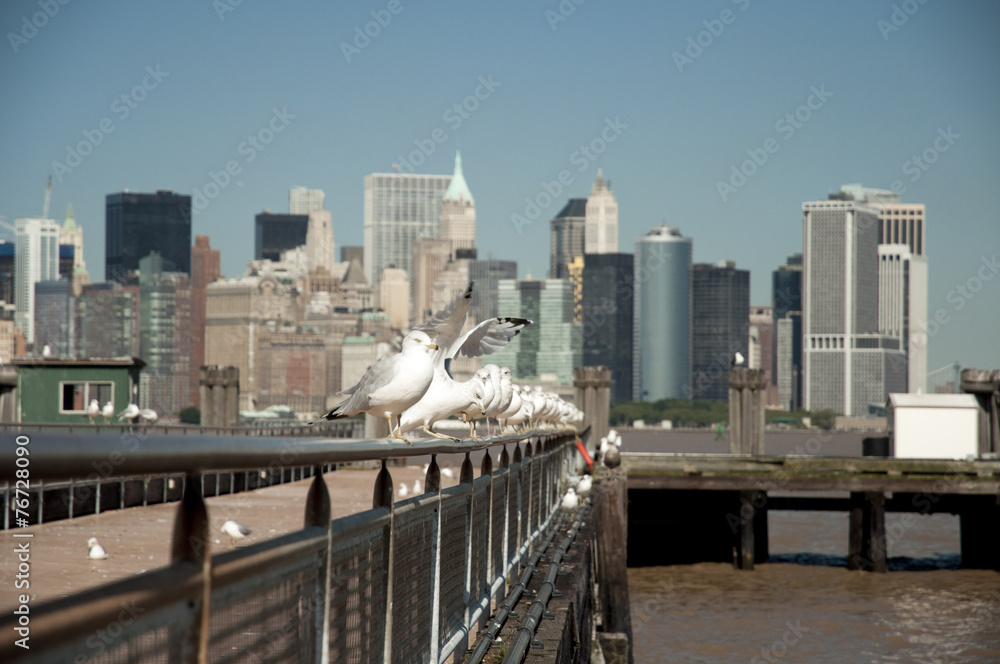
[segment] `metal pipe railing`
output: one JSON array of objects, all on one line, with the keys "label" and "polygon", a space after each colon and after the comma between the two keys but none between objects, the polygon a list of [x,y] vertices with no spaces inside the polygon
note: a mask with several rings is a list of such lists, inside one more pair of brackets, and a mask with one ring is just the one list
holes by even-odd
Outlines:
[{"label": "metal pipe railing", "polygon": [[[115,622],[115,611],[132,602],[142,609],[114,643],[102,645],[102,651],[127,652],[167,629],[170,660],[200,664],[221,653],[239,662],[241,647],[251,654],[264,648],[287,649],[286,634],[271,636],[266,625],[272,611],[283,616],[276,624],[298,626],[298,661],[334,661],[333,647],[349,649],[364,661],[391,661],[395,646],[412,654],[417,641],[421,660],[440,664],[466,649],[470,630],[485,619],[492,602],[502,600],[507,578],[530,550],[537,566],[538,543],[559,516],[557,487],[577,433],[533,431],[478,441],[420,441],[412,446],[373,441],[302,440],[161,435],[121,454],[117,437],[90,435],[85,446],[65,434],[31,440],[31,478],[76,478],[97,459],[111,465],[107,477],[184,472],[184,495],[177,512],[171,566],[31,608],[31,653],[25,653],[8,642],[0,643],[0,661],[73,662],[82,654],[91,655],[92,635]],[[207,511],[196,472],[267,467],[273,463],[280,468],[312,466],[313,483],[306,500],[304,529],[212,558],[208,553]],[[383,463],[374,487],[373,510],[330,522],[330,500],[321,468],[327,464],[380,458]],[[396,505],[386,458],[465,452],[460,490],[441,491],[439,469],[433,455],[426,479],[429,492]],[[446,594],[442,585],[455,566],[443,557],[442,518],[446,503],[454,519],[456,501],[467,501],[465,535],[460,546],[464,553],[466,575],[456,595],[453,576]],[[430,613],[413,606],[402,614],[402,598],[392,598],[395,580],[430,578]],[[500,446],[500,466],[495,474],[489,452],[482,461],[480,479],[474,479],[469,453]],[[465,603],[462,620],[444,625],[438,617],[441,604]],[[427,528],[427,546],[415,549],[404,528]],[[362,616],[347,621],[345,593],[360,598]],[[394,622],[421,634],[415,641],[394,633]],[[0,617],[0,630],[9,631],[17,622]],[[346,642],[343,630],[350,623],[354,641]],[[0,455],[14,467],[8,447]],[[421,569],[431,569],[430,577],[419,577]],[[275,591],[283,599],[263,600]],[[289,586],[297,596],[280,595]]]}]

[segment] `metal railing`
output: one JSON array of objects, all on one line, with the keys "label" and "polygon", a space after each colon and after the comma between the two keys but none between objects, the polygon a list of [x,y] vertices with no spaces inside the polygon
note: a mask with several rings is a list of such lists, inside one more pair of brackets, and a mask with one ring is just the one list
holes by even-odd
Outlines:
[{"label": "metal railing", "polygon": [[[28,627],[17,612],[0,618],[0,633],[18,635],[18,629],[29,629],[31,649],[24,650],[10,637],[0,643],[0,661],[37,662],[423,662],[435,664],[464,656],[474,632],[484,627],[493,605],[502,602],[509,581],[554,520],[576,432],[529,432],[475,442],[419,441],[412,446],[396,443],[291,438],[162,436],[122,455],[118,437],[94,435],[83,447],[75,435],[49,435],[30,442],[31,478],[67,479],[114,454],[114,474],[183,473],[185,480],[174,531],[170,566],[28,609]],[[316,472],[307,497],[303,530],[212,557],[209,553],[208,515],[196,474],[208,470],[266,469],[276,466],[313,466]],[[371,510],[331,521],[330,499],[321,469],[328,464],[381,459]],[[427,493],[396,503],[386,459],[431,454],[426,475]],[[465,453],[458,486],[442,489],[436,454]],[[0,448],[0,479],[13,480],[17,457],[12,445]],[[475,478],[470,453],[487,449]],[[500,450],[496,470],[488,449]]]}]

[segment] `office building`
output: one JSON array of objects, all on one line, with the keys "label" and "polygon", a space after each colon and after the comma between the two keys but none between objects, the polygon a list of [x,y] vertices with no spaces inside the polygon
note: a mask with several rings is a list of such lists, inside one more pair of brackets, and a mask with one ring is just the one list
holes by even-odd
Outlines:
[{"label": "office building", "polygon": [[20,328],[29,344],[34,343],[35,297],[35,284],[39,282],[57,281],[59,264],[59,225],[55,220],[47,219],[28,218],[16,220],[15,228],[15,298],[16,308],[15,325]]},{"label": "office building", "polygon": [[517,265],[516,261],[492,259],[477,259],[470,262],[468,268],[468,278],[474,285],[469,319],[477,322],[493,317],[514,315],[500,310],[498,300],[498,284],[501,279],[517,279]]},{"label": "office building", "polygon": [[141,375],[141,390],[143,402],[139,406],[154,409],[161,417],[173,415],[189,405],[190,383],[190,287],[188,274],[164,270],[167,262],[155,251],[140,260],[139,269],[139,352],[146,365]]},{"label": "office building", "polygon": [[608,366],[611,370],[611,404],[631,402],[633,389],[634,259],[633,254],[603,253],[599,254],[588,254],[583,257],[582,285],[583,366]]},{"label": "office building", "polygon": [[802,319],[800,311],[789,311],[782,318],[778,319],[775,331],[776,345],[777,399],[775,405],[790,412],[797,410],[802,407],[801,392],[802,372],[801,368],[802,354]]},{"label": "office building", "polygon": [[618,211],[616,198],[610,188],[610,182],[605,180],[600,167],[586,203],[585,217],[584,254],[618,253]]},{"label": "office building", "polygon": [[392,267],[404,270],[408,281],[413,279],[413,246],[419,239],[439,237],[441,212],[445,194],[452,176],[437,175],[403,174],[397,173],[369,173],[364,180],[364,267],[366,279],[376,292],[384,269]]},{"label": "office building", "polygon": [[138,328],[139,312],[139,288],[134,286],[123,286],[115,281],[85,284],[77,301],[79,324],[79,356],[86,358],[134,357],[139,355],[139,332]]},{"label": "office building", "polygon": [[191,197],[174,193],[168,190],[158,190],[154,193],[125,192],[106,195],[106,208],[105,279],[126,283],[129,273],[139,270],[139,261],[153,251],[158,251],[163,261],[164,271],[190,274],[191,237]]},{"label": "office building", "polygon": [[585,232],[587,199],[570,199],[560,212],[550,222],[550,233],[551,237],[549,278],[565,279],[570,277],[570,266],[576,257],[584,255],[585,249]]},{"label": "office building", "polygon": [[324,204],[325,194],[323,190],[315,190],[299,186],[292,188],[289,192],[289,214],[294,215],[307,215],[311,213],[324,210]]},{"label": "office building", "polygon": [[306,245],[309,223],[309,214],[276,214],[266,210],[255,216],[255,241],[254,260],[260,260],[265,259],[277,262],[281,260],[282,252],[294,249]]},{"label": "office building", "polygon": [[747,366],[752,369],[764,370],[766,383],[770,384],[772,369],[773,314],[771,306],[763,306],[751,305],[749,313],[749,336],[748,353],[746,357]]},{"label": "office building", "polygon": [[414,243],[413,292],[413,317],[415,322],[425,322],[434,312],[432,302],[434,298],[434,284],[439,274],[445,270],[452,258],[452,245],[447,241],[440,238],[424,238]]},{"label": "office building", "polygon": [[77,332],[75,323],[74,308],[75,298],[71,297],[70,281],[64,279],[57,281],[41,281],[34,284],[35,294],[34,329],[36,344],[36,355],[41,354],[41,349],[47,346],[52,357],[68,358],[77,356],[76,345]]},{"label": "office building", "polygon": [[734,261],[721,261],[715,264],[697,264],[692,266],[691,276],[692,298],[692,353],[691,398],[721,401],[728,401],[728,375],[735,353],[739,352],[744,358],[748,358],[750,272],[736,269]]},{"label": "office building", "polygon": [[473,197],[462,172],[462,164],[460,152],[456,151],[454,172],[445,194],[442,204],[440,220],[440,238],[450,245],[453,254],[457,249],[474,249],[476,237],[476,211]]},{"label": "office building", "polygon": [[680,229],[668,226],[657,226],[635,242],[633,376],[633,401],[655,401],[663,399],[694,399],[691,383],[691,279],[692,239],[681,236]]},{"label": "office building", "polygon": [[190,342],[189,403],[200,408],[200,367],[205,365],[205,293],[207,285],[221,278],[220,251],[211,248],[209,235],[197,235],[192,249],[190,295]]},{"label": "office building", "polygon": [[879,294],[878,211],[845,193],[831,195],[830,200],[803,203],[803,406],[809,410],[830,410],[847,416],[866,416],[883,408],[889,393],[906,391],[906,360],[899,339],[881,333],[879,329]]},{"label": "office building", "polygon": [[380,307],[389,317],[391,325],[394,329],[401,330],[409,327],[410,312],[409,307],[410,284],[405,271],[398,268],[385,268],[382,273],[380,281]]},{"label": "office building", "polygon": [[516,380],[538,380],[563,384],[571,382],[573,369],[582,364],[582,332],[580,323],[573,321],[572,285],[566,280],[501,279],[498,283],[498,306],[503,315],[526,318],[536,322],[528,326],[505,347],[492,356],[492,363],[510,367]]}]

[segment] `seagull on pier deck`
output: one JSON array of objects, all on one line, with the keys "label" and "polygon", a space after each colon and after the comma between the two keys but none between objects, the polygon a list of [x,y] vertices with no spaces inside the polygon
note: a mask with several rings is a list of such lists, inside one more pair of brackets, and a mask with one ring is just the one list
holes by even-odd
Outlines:
[{"label": "seagull on pier deck", "polygon": [[398,493],[398,497],[402,498],[406,498],[409,494],[409,490],[408,486],[404,483],[400,482]]},{"label": "seagull on pier deck", "polygon": [[235,541],[249,536],[253,532],[248,527],[234,520],[227,520],[221,527],[222,532],[226,534],[230,537],[230,549],[235,548]]},{"label": "seagull on pier deck", "polygon": [[108,557],[107,553],[103,546],[101,546],[96,538],[92,537],[88,540],[88,558],[94,560],[103,559],[107,559]]}]

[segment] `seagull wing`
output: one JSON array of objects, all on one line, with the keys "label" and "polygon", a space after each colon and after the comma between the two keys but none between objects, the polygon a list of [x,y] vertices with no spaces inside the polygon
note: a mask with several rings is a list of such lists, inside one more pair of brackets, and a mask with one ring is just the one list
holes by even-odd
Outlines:
[{"label": "seagull wing", "polygon": [[447,357],[455,357],[460,354],[470,357],[477,357],[494,353],[507,345],[513,337],[520,333],[526,326],[533,324],[531,320],[520,318],[491,318],[481,322],[459,338],[453,342],[446,353]]},{"label": "seagull wing", "polygon": [[436,365],[443,365],[445,359],[455,356],[448,351],[460,336],[471,305],[473,282],[470,282],[466,290],[447,307],[433,316],[430,320],[414,327],[413,330],[423,330],[441,350],[436,359]]},{"label": "seagull wing", "polygon": [[396,375],[396,365],[402,354],[397,354],[379,361],[369,368],[358,383],[347,391],[351,396],[321,418],[330,420],[348,416],[368,410],[371,406],[370,395],[391,382]]}]

